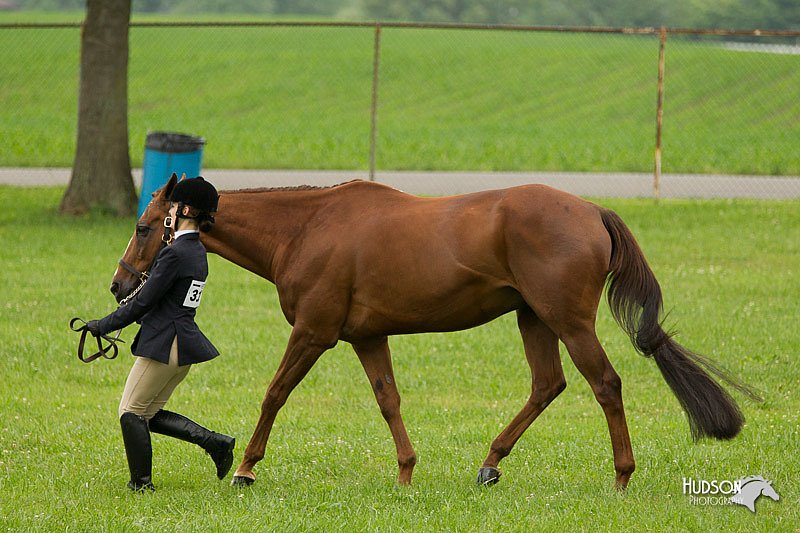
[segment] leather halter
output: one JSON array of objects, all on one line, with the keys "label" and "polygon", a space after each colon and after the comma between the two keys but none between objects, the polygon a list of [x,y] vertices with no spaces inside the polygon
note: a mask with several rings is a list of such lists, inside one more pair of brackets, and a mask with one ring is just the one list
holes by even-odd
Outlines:
[{"label": "leather halter", "polygon": [[133,266],[122,259],[117,263],[130,273],[139,278],[140,282],[143,283],[146,281],[149,276],[149,271],[152,266],[152,262],[146,271],[139,271],[133,267]]},{"label": "leather halter", "polygon": [[120,304],[124,305],[138,292],[149,277],[149,272],[154,264],[160,250],[166,246],[171,244],[174,239],[174,232],[171,226],[172,222],[170,215],[164,218],[164,233],[161,240],[162,244],[149,266],[143,271],[138,270],[132,265],[121,258],[117,263],[124,269],[138,278],[140,282],[139,286],[130,294],[126,298],[122,300]]}]

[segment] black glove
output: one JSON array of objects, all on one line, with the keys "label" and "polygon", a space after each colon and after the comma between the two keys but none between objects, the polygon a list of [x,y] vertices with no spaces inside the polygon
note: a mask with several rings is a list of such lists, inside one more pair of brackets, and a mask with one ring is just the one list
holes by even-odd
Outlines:
[{"label": "black glove", "polygon": [[100,328],[98,320],[91,320],[86,323],[86,328],[94,337],[98,337],[103,333]]}]

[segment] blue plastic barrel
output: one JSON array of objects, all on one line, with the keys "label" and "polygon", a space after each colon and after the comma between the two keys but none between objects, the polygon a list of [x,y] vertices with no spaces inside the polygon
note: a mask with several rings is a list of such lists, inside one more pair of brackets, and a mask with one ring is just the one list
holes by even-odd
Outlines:
[{"label": "blue plastic barrel", "polygon": [[201,164],[205,139],[201,137],[171,132],[155,132],[147,134],[144,158],[142,184],[139,200],[137,216],[141,216],[152,198],[152,193],[165,185],[173,172],[180,176],[185,173],[188,179],[200,175]]}]

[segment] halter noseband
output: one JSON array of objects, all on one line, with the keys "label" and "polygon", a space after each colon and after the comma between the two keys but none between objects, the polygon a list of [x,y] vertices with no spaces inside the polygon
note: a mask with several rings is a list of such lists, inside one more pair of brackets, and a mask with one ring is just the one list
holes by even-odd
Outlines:
[{"label": "halter noseband", "polygon": [[122,259],[117,263],[130,273],[138,277],[141,283],[145,282],[149,276],[149,270],[152,266],[152,262],[146,271],[139,271],[133,267],[133,266]]},{"label": "halter noseband", "polygon": [[155,258],[146,271],[137,271],[134,267],[122,259],[119,260],[119,265],[132,274],[139,278],[139,285],[127,296],[119,302],[119,307],[125,306],[130,300],[134,298],[143,287],[149,276],[149,271],[155,261]]}]

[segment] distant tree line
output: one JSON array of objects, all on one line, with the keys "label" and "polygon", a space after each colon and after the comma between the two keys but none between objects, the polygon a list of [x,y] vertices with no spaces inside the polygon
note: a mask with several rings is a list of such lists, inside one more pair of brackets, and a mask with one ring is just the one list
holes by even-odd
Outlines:
[{"label": "distant tree line", "polygon": [[[697,28],[779,29],[800,30],[800,0],[650,0],[646,2],[639,0],[133,0],[133,13],[153,12],[182,14],[201,13],[227,13],[311,16],[349,20],[366,20],[546,25],[591,26],[659,26]],[[58,10],[85,10],[85,0],[10,0],[23,9]]]},{"label": "distant tree line", "polygon": [[357,0],[365,18],[385,19],[543,25],[637,27],[661,26],[701,28],[782,29],[800,29],[800,0],[651,0],[647,1],[637,0]]}]

